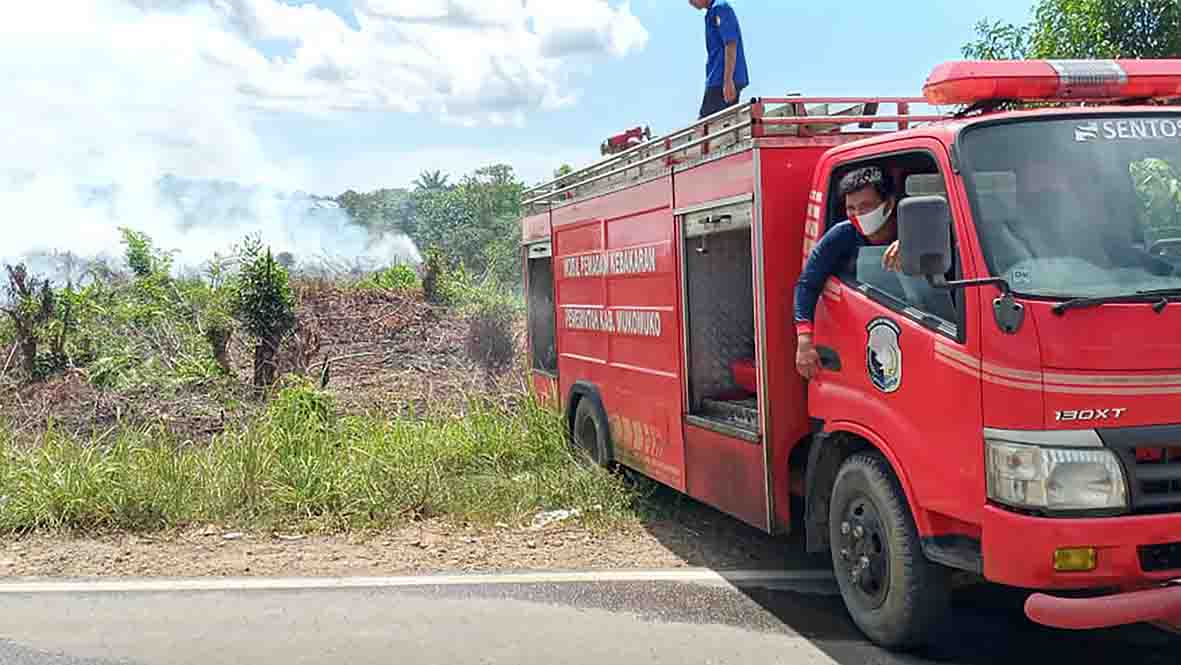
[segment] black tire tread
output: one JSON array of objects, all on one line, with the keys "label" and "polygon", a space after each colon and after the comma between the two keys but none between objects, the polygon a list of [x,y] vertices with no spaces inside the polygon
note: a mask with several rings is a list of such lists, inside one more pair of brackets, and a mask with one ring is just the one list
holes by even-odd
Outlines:
[{"label": "black tire tread", "polygon": [[604,422],[605,418],[593,400],[588,397],[584,396],[578,401],[573,422],[572,438],[577,448],[585,451],[578,439],[582,421],[587,417],[595,420],[603,440],[597,441],[594,452],[589,454],[592,462],[596,465],[605,466],[607,462],[607,447],[604,442],[609,432],[605,429]]},{"label": "black tire tread", "polygon": [[[925,558],[917,530],[900,484],[883,456],[876,452],[862,452],[849,457],[841,466],[834,483],[834,500],[830,507],[830,520],[838,519],[836,493],[846,475],[858,473],[863,474],[886,523],[892,532],[889,539],[891,562],[890,595],[901,592],[902,602],[896,605],[888,597],[884,613],[868,613],[860,617],[857,608],[847,606],[855,621],[871,640],[886,648],[907,652],[925,646],[931,634],[946,617],[950,599],[950,578],[947,569]],[[834,565],[838,565],[835,543],[832,548]]]}]

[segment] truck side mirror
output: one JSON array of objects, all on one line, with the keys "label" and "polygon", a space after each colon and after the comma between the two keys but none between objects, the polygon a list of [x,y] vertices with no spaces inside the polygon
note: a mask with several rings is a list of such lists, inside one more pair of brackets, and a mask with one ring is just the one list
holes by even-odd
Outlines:
[{"label": "truck side mirror", "polygon": [[951,216],[947,200],[943,196],[929,195],[910,197],[902,200],[898,207],[898,234],[902,273],[911,276],[942,277],[951,267]]}]

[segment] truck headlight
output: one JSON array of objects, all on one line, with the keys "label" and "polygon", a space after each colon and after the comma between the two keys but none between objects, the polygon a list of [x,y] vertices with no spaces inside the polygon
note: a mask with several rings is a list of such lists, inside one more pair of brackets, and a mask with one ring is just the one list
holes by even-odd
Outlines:
[{"label": "truck headlight", "polygon": [[1000,503],[1022,508],[1040,508],[1052,511],[1126,509],[1128,505],[1127,486],[1120,463],[1109,449],[1061,449],[985,439],[987,488],[989,498]]}]

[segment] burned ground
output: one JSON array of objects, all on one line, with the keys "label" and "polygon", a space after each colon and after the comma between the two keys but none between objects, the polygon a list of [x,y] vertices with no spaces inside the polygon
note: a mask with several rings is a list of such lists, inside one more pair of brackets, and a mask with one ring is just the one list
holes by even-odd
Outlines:
[{"label": "burned ground", "polygon": [[[466,315],[455,308],[427,303],[419,290],[393,290],[353,287],[325,280],[300,280],[293,284],[297,299],[297,326],[284,342],[278,360],[281,373],[305,375],[318,384],[322,379],[340,414],[386,417],[463,414],[472,396],[480,395],[507,406],[524,396],[527,386],[517,366],[490,377],[468,356],[465,347],[469,327]],[[266,403],[250,389],[252,350],[251,341],[235,334],[228,347],[232,375],[172,386],[149,384],[114,389],[97,387],[90,368],[70,368],[37,382],[15,380],[15,347],[2,350],[10,365],[0,377],[0,421],[6,421],[17,440],[33,441],[51,427],[59,433],[90,439],[120,427],[152,428],[180,442],[202,442],[257,417]],[[524,325],[520,320],[513,326],[519,355],[523,351]]]}]

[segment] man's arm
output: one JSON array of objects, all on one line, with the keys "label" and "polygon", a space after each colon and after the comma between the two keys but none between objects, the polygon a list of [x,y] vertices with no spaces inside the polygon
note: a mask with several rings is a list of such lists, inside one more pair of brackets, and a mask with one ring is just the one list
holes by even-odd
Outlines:
[{"label": "man's arm", "polygon": [[794,311],[797,333],[811,333],[815,308],[825,281],[838,270],[840,263],[855,246],[855,231],[850,224],[842,224],[832,228],[823,236],[810,253],[796,286]]},{"label": "man's arm", "polygon": [[811,379],[818,369],[819,357],[812,343],[814,312],[825,281],[836,272],[839,266],[856,244],[855,230],[848,223],[836,226],[825,234],[811,252],[795,289],[794,315],[797,335],[797,369],[806,379]]},{"label": "man's arm", "polygon": [[717,15],[719,19],[718,29],[725,46],[725,55],[723,95],[727,103],[734,101],[737,97],[737,93],[733,78],[737,60],[738,25],[736,16],[729,6],[720,8]]},{"label": "man's arm", "polygon": [[736,63],[737,53],[737,41],[731,41],[726,44],[725,53],[725,64],[723,94],[724,98],[727,103],[735,101],[737,97],[737,91],[733,80]]}]

